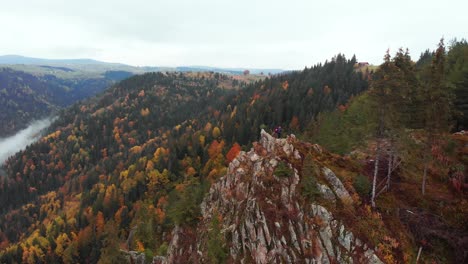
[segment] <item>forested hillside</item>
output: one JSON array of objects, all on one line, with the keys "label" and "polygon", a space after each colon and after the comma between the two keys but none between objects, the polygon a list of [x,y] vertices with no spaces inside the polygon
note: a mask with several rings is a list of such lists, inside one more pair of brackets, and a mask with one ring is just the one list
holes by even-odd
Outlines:
[{"label": "forested hillside", "polygon": [[[28,73],[7,68],[0,68],[0,105],[2,105],[2,110],[0,113],[0,137],[9,136],[26,127],[30,122],[47,117],[55,113],[60,109],[80,100],[90,97],[100,92],[117,81],[129,76],[128,74],[116,72],[108,72],[104,77],[76,78],[67,78],[63,79],[50,74],[44,75],[33,75]],[[61,71],[72,70],[64,68],[55,68]]]},{"label": "forested hillside", "polygon": [[3,107],[0,113],[0,137],[10,135],[25,127],[28,122],[42,118],[57,110],[58,106],[53,103],[54,96],[53,93],[58,87],[48,87],[34,76],[20,72],[17,72],[7,68],[0,69],[0,103]]},{"label": "forested hillside", "polygon": [[468,247],[468,230],[466,224],[468,217],[466,193],[468,189],[466,174],[468,166],[466,143],[468,138],[466,132],[462,130],[466,125],[466,99],[465,94],[468,88],[462,80],[467,76],[468,56],[468,45],[465,40],[452,42],[447,50],[442,39],[436,50],[424,52],[416,63],[412,61],[409,52],[401,49],[393,56],[388,51],[384,58],[384,63],[373,73],[369,91],[332,112],[322,114],[306,133],[306,138],[323,146],[336,153],[345,154],[362,164],[361,176],[354,178],[355,189],[366,197],[371,206],[377,209],[395,234],[405,230],[415,242],[419,251],[426,250],[428,255],[424,258],[426,262],[434,261],[444,263],[462,263],[468,260],[465,252],[458,249]]},{"label": "forested hillside", "polygon": [[[9,160],[6,167],[7,175],[1,179],[0,190],[2,234],[2,261],[39,261],[54,260],[69,261],[73,259],[96,262],[105,250],[104,237],[111,235],[104,226],[113,225],[113,234],[125,241],[135,225],[139,228],[129,241],[131,250],[136,244],[154,253],[167,242],[164,236],[175,224],[189,223],[197,219],[199,212],[196,208],[205,187],[223,175],[228,161],[232,160],[241,147],[257,139],[261,127],[271,127],[282,124],[294,130],[300,129],[301,122],[309,122],[320,109],[332,109],[367,88],[367,82],[353,70],[355,59],[349,60],[340,55],[331,61],[299,72],[271,77],[240,90],[220,88],[228,81],[235,85],[240,83],[218,74],[150,73],[130,78],[107,90],[99,97],[65,110],[51,127],[49,135]],[[96,225],[101,225],[98,233],[94,232]],[[23,236],[29,237],[31,242],[24,241]],[[20,224],[12,226],[13,221]]]}]

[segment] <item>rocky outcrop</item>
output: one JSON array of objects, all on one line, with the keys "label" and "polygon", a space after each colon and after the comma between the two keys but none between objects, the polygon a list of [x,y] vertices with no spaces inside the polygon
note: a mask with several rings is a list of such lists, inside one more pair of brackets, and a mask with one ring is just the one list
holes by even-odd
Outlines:
[{"label": "rocky outcrop", "polygon": [[[295,137],[291,135],[284,139],[277,139],[262,130],[260,141],[248,152],[242,152],[229,165],[228,173],[212,186],[201,206],[203,218],[196,231],[195,237],[187,235],[187,231],[178,227],[174,230],[167,259],[168,263],[186,262],[199,263],[209,262],[207,248],[209,237],[205,234],[209,231],[212,217],[222,219],[222,231],[229,260],[236,263],[382,263],[373,250],[356,237],[324,206],[317,203],[306,203],[299,192],[301,177],[293,164],[301,164],[303,158],[298,150],[294,147]],[[320,170],[326,182],[318,183],[317,189],[322,193],[322,198],[326,200],[351,200],[350,195],[336,175],[329,168],[323,167]],[[280,162],[290,167],[291,175],[278,176],[274,173]],[[190,243],[180,241],[183,236],[191,239]],[[317,152],[322,150],[317,146],[310,149]]]},{"label": "rocky outcrop", "polygon": [[323,174],[327,181],[332,187],[337,197],[343,201],[347,200],[351,200],[351,197],[349,193],[345,188],[341,181],[338,178],[329,168],[323,167],[322,170]]},{"label": "rocky outcrop", "polygon": [[148,263],[148,260],[147,262],[146,257],[143,252],[142,254],[141,252],[133,251],[120,250],[120,251],[128,263],[137,264],[143,264]]}]

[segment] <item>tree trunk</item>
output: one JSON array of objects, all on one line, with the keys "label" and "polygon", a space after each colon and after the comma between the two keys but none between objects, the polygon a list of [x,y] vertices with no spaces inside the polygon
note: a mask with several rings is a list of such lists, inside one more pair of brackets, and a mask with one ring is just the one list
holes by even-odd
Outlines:
[{"label": "tree trunk", "polygon": [[377,142],[376,157],[374,167],[374,174],[373,178],[372,191],[371,204],[374,209],[375,206],[376,186],[378,173],[379,165],[379,161],[381,154],[381,146],[381,142],[384,132],[384,126],[385,108],[380,106],[379,111],[379,124],[377,132]]},{"label": "tree trunk", "polygon": [[423,197],[425,194],[427,177],[427,173],[429,165],[431,161],[432,155],[431,151],[434,140],[432,139],[434,138],[433,134],[430,134],[427,145],[427,149],[425,153],[424,160],[424,167],[422,183],[421,189]]},{"label": "tree trunk", "polygon": [[427,174],[428,165],[428,161],[426,161],[424,167],[423,177],[422,184],[422,195],[425,195],[426,182]]},{"label": "tree trunk", "polygon": [[421,245],[418,251],[416,262],[417,263],[418,263],[422,252],[422,247]]},{"label": "tree trunk", "polygon": [[371,204],[373,208],[375,207],[375,203],[376,187],[377,178],[378,174],[379,164],[379,160],[381,152],[380,139],[378,139],[377,146],[377,150],[375,162],[374,167],[374,174],[373,178],[372,191]]},{"label": "tree trunk", "polygon": [[390,151],[389,154],[388,162],[387,175],[387,181],[386,185],[387,187],[387,191],[391,190],[390,189],[390,186],[391,176],[393,169],[393,152]]}]

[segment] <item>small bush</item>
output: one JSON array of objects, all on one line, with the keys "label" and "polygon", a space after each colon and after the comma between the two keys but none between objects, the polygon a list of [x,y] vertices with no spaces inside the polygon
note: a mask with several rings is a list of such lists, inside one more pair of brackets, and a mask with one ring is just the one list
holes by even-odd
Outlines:
[{"label": "small bush", "polygon": [[367,177],[364,176],[360,174],[354,179],[353,186],[357,193],[362,197],[368,196],[370,192],[371,188],[371,185]]},{"label": "small bush", "polygon": [[185,187],[180,189],[179,191],[175,189],[170,193],[169,198],[169,202],[167,212],[167,217],[174,223],[178,225],[189,225],[194,226],[199,220],[201,213],[200,209],[200,205],[204,196],[206,187],[202,184],[196,180],[191,181],[186,183]]},{"label": "small bush", "polygon": [[320,192],[317,186],[317,183],[315,178],[311,177],[306,177],[302,179],[301,186],[301,191],[302,195],[307,201],[311,202],[315,200],[316,200],[316,198],[320,197]]},{"label": "small bush", "polygon": [[160,256],[166,256],[167,254],[168,246],[167,242],[163,242],[159,247],[157,250],[157,255]]},{"label": "small bush", "polygon": [[292,175],[293,175],[294,171],[289,167],[288,163],[284,162],[285,161],[280,161],[275,169],[274,174],[275,176],[282,177],[288,177]]},{"label": "small bush", "polygon": [[152,260],[154,256],[154,254],[151,249],[146,248],[144,252],[145,258],[146,259],[150,260],[150,259]]},{"label": "small bush", "polygon": [[226,242],[224,237],[221,231],[222,227],[219,216],[216,212],[212,217],[208,234],[207,249],[208,258],[210,263],[225,263],[227,259],[228,255],[228,250],[226,246]]},{"label": "small bush", "polygon": [[313,201],[320,196],[320,193],[317,186],[317,169],[315,165],[311,154],[310,153],[306,155],[303,164],[302,171],[301,184],[300,182],[302,196],[309,202]]}]

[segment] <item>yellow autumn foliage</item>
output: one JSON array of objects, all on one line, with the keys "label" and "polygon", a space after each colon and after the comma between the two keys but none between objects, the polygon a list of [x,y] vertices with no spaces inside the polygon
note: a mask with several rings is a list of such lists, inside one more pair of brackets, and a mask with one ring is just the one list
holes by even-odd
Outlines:
[{"label": "yellow autumn foliage", "polygon": [[221,132],[219,128],[217,127],[215,127],[212,132],[212,136],[215,138],[218,138],[221,134]]},{"label": "yellow autumn foliage", "polygon": [[145,109],[141,109],[140,113],[142,117],[143,116],[144,117],[149,115],[150,111],[148,108],[144,108]]}]

